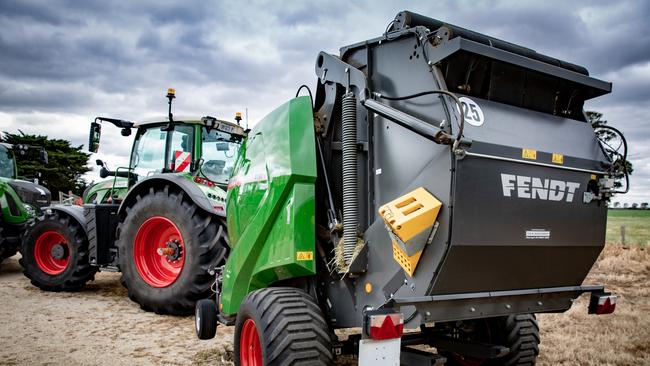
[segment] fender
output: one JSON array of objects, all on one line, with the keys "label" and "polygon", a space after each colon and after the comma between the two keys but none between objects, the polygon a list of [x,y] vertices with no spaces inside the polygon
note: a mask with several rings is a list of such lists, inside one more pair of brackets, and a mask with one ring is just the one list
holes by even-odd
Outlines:
[{"label": "fender", "polygon": [[120,217],[125,214],[126,207],[129,207],[139,194],[147,191],[151,188],[169,185],[182,191],[198,206],[205,211],[225,218],[225,211],[216,211],[213,207],[210,201],[201,190],[194,183],[179,175],[173,174],[160,174],[143,179],[131,188],[119,207],[118,214]]},{"label": "fender", "polygon": [[42,209],[45,211],[49,210],[54,211],[58,211],[66,214],[75,220],[84,230],[85,234],[87,234],[86,219],[84,213],[84,209],[82,206],[63,204],[56,204]]}]

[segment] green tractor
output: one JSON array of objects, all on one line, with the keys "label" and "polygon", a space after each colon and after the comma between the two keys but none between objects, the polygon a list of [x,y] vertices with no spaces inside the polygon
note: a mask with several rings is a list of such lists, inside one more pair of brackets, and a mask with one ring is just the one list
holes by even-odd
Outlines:
[{"label": "green tractor", "polygon": [[[18,178],[14,151],[24,155],[28,149],[34,147],[25,145],[12,145],[0,142],[0,262],[16,254],[20,246],[20,239],[24,233],[29,221],[41,214],[41,208],[49,205],[51,201],[51,195],[48,189],[36,183]],[[47,152],[41,148],[41,161],[47,164]]]},{"label": "green tractor", "polygon": [[[192,312],[196,301],[207,296],[215,279],[208,273],[223,263],[228,251],[225,220],[226,192],[230,173],[241,142],[246,135],[245,129],[239,125],[240,115],[235,124],[208,116],[201,118],[175,118],[170,111],[175,90],[168,90],[169,117],[140,122],[98,117],[91,123],[89,151],[98,152],[101,133],[101,122],[108,122],[120,128],[124,137],[136,130],[129,166],[110,171],[100,160],[102,178],[113,177],[110,187],[96,186],[84,195],[87,203],[82,206],[56,205],[49,208],[46,215],[29,230],[22,248],[24,272],[34,285],[44,290],[75,290],[81,288],[99,271],[121,271],[123,285],[128,288],[128,295],[145,310],[168,314],[187,314]],[[127,193],[109,201],[105,195],[113,197],[125,187],[118,187],[123,181],[129,189]]]}]

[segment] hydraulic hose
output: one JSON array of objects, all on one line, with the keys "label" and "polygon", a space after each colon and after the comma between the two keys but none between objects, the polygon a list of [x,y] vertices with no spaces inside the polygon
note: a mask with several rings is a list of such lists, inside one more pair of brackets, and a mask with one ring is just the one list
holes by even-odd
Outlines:
[{"label": "hydraulic hose", "polygon": [[[604,129],[612,131],[620,137],[623,145],[623,154],[618,153],[612,149],[612,153],[619,155],[620,158],[622,158],[622,167],[625,180],[625,190],[621,191],[613,191],[610,193],[626,194],[629,190],[629,173],[627,169],[627,152],[628,148],[627,146],[627,142],[624,136],[621,131],[613,127],[606,125],[598,124],[594,125],[594,129]],[[607,143],[601,140],[601,142],[607,145]]]},{"label": "hydraulic hose", "polygon": [[357,183],[357,99],[353,93],[349,92],[343,96],[342,103],[342,148],[343,194],[343,258],[346,265],[350,265],[357,243],[358,210]]}]

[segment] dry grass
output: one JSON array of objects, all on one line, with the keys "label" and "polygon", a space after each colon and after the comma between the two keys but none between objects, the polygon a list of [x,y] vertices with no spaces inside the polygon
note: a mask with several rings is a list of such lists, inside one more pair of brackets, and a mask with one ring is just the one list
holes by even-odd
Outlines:
[{"label": "dry grass", "polygon": [[571,310],[563,314],[542,314],[538,316],[542,335],[542,341],[538,365],[650,365],[650,254],[642,247],[633,247],[626,249],[618,245],[607,245],[585,282],[589,284],[601,283],[606,285],[607,289],[617,293],[619,297],[616,312],[610,315],[598,316],[587,314],[588,296],[584,295],[578,299]]},{"label": "dry grass", "polygon": [[620,243],[621,239],[621,226],[625,226],[625,245],[638,245],[647,247],[650,242],[650,210],[610,210],[608,214],[607,231],[607,242],[614,243]]}]

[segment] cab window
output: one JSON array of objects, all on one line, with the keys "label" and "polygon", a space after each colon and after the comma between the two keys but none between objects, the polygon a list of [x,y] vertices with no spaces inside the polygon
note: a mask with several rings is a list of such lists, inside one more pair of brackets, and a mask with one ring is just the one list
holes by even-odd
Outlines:
[{"label": "cab window", "polygon": [[189,172],[191,167],[193,147],[194,143],[194,125],[176,125],[172,133],[171,144],[171,151],[168,165],[173,172]]},{"label": "cab window", "polygon": [[202,140],[202,155],[203,163],[201,167],[201,173],[211,181],[222,184],[227,184],[236,158],[240,143],[233,138],[230,134],[213,129],[208,132],[207,128],[203,127]]},{"label": "cab window", "polygon": [[134,172],[140,179],[157,173],[161,173],[165,163],[165,151],[167,132],[161,130],[159,126],[147,129],[140,133],[136,139],[131,162],[131,166]]}]

